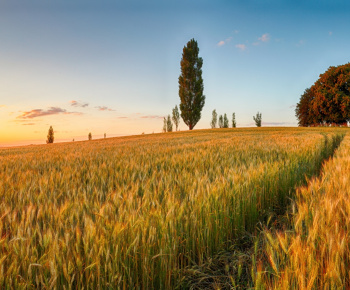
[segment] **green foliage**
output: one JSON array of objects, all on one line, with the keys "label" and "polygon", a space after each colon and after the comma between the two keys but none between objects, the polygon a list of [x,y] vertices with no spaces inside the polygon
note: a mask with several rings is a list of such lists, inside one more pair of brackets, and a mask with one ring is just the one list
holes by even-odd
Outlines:
[{"label": "green foliage", "polygon": [[205,97],[203,94],[204,84],[203,86],[202,72],[202,68],[203,62],[202,58],[198,56],[199,52],[199,48],[197,42],[192,38],[183,49],[182,57],[181,62],[181,74],[179,77],[179,95],[181,102],[180,104],[181,116],[184,122],[189,128],[191,131],[197,123],[201,117],[201,112],[203,107],[205,103]]},{"label": "green foliage", "polygon": [[236,126],[235,112],[234,114],[233,112],[232,117],[232,128],[235,128]]},{"label": "green foliage", "polygon": [[223,128],[229,128],[229,121],[225,112],[223,119]]},{"label": "green foliage", "polygon": [[165,133],[167,132],[167,120],[164,116],[163,121],[163,127],[162,132]]},{"label": "green foliage", "polygon": [[346,126],[350,119],[350,63],[336,67],[332,66],[324,73],[320,75],[319,79],[308,89],[306,89],[299,102],[296,107],[296,117],[298,118],[299,126],[341,125]]},{"label": "green foliage", "polygon": [[49,127],[46,143],[49,144],[50,144],[54,142],[54,132],[52,126],[50,126],[50,129]]},{"label": "green foliage", "polygon": [[168,115],[166,123],[166,126],[167,132],[172,132],[173,130],[173,126],[172,122],[171,117],[172,116]]},{"label": "green foliage", "polygon": [[178,131],[178,127],[180,122],[180,116],[177,104],[174,109],[172,111],[172,121],[174,122],[176,129],[176,131]]},{"label": "green foliage", "polygon": [[211,124],[210,124],[212,129],[216,128],[217,124],[217,114],[215,108],[212,112],[212,119]]},{"label": "green foliage", "polygon": [[254,120],[257,127],[261,127],[262,121],[262,114],[258,112],[257,112],[256,116],[253,116],[253,120]]},{"label": "green foliage", "polygon": [[219,121],[218,122],[219,128],[223,128],[224,124],[223,116],[221,114],[219,117]]},{"label": "green foliage", "polygon": [[88,140],[92,140],[92,136],[91,131],[88,135]]}]

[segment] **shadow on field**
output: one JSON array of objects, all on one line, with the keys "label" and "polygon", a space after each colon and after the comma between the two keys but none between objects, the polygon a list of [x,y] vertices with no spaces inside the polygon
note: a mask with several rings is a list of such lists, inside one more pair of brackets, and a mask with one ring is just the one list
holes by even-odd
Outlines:
[{"label": "shadow on field", "polygon": [[271,211],[266,213],[265,217],[257,224],[254,233],[247,232],[239,238],[233,241],[228,245],[227,250],[219,252],[212,257],[210,257],[201,265],[195,264],[183,270],[183,277],[176,289],[246,289],[254,287],[255,281],[257,280],[256,273],[261,267],[258,261],[265,259],[264,248],[263,230],[267,228],[285,231],[290,229],[291,216],[295,211],[293,199],[298,186],[305,186],[309,180],[318,177],[322,172],[323,164],[333,157],[336,150],[344,138],[345,134],[337,134],[331,138],[324,134],[324,150],[320,159],[314,161],[317,165],[315,170],[312,175],[303,177],[299,184],[295,184],[290,188],[285,202]]}]

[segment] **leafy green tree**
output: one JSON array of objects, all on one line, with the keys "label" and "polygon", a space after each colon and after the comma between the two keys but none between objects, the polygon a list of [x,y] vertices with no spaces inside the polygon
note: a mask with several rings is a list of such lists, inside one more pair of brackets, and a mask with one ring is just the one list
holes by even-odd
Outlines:
[{"label": "leafy green tree", "polygon": [[217,124],[217,114],[215,108],[212,112],[212,119],[211,124],[210,124],[212,129],[216,128]]},{"label": "leafy green tree", "polygon": [[218,122],[219,128],[223,128],[224,124],[223,117],[221,114],[219,117],[219,121]]},{"label": "leafy green tree", "polygon": [[179,77],[179,95],[181,102],[180,104],[181,116],[184,122],[189,128],[191,131],[197,123],[201,117],[201,112],[204,106],[205,102],[205,97],[203,93],[204,88],[202,76],[202,68],[203,62],[202,58],[198,56],[199,54],[199,48],[197,42],[192,38],[183,49],[182,57],[181,62],[181,74]]},{"label": "leafy green tree", "polygon": [[223,128],[229,128],[229,121],[225,112],[223,119]]},{"label": "leafy green tree", "polygon": [[88,135],[88,140],[92,140],[92,136],[91,131]]},{"label": "leafy green tree", "polygon": [[49,144],[50,144],[54,142],[54,132],[52,126],[50,126],[50,129],[49,127],[46,143]]},{"label": "leafy green tree", "polygon": [[173,130],[173,126],[172,122],[171,117],[172,116],[168,115],[166,124],[167,132],[172,132]]},{"label": "leafy green tree", "polygon": [[262,121],[262,114],[258,112],[257,112],[256,116],[253,116],[253,118],[257,127],[261,127]]},{"label": "leafy green tree", "polygon": [[235,128],[236,126],[235,112],[234,114],[233,112],[232,117],[232,128]]},{"label": "leafy green tree", "polygon": [[305,91],[296,107],[296,117],[298,118],[299,126],[340,125],[346,125],[350,120],[350,63],[347,64],[334,67],[334,66],[329,67],[325,73],[321,74],[319,78],[310,88],[305,90]]},{"label": "leafy green tree", "polygon": [[180,116],[179,111],[177,105],[176,105],[174,109],[172,111],[172,119],[175,125],[176,129],[176,131],[178,131],[178,127],[180,122]]},{"label": "leafy green tree", "polygon": [[163,119],[163,128],[162,132],[165,133],[167,132],[167,121],[165,117]]}]

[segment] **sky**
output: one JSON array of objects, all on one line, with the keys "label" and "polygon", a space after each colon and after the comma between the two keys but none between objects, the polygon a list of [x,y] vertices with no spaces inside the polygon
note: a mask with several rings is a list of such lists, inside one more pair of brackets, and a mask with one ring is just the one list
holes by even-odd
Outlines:
[{"label": "sky", "polygon": [[[178,80],[183,47],[193,37],[198,43],[203,63],[204,94],[206,98],[201,120],[196,124],[195,129],[209,128],[213,109],[220,115],[226,113],[231,121],[231,115],[235,113],[238,127],[254,126],[253,117],[258,111],[262,113],[263,126],[297,126],[295,106],[304,90],[312,85],[328,67],[350,62],[349,54],[350,2],[337,0],[282,1],[272,0],[215,0],[166,0],[130,0],[124,1],[98,0],[0,0],[0,146],[7,146],[45,143],[47,133],[50,126],[54,128],[56,141],[86,140],[90,131],[93,138],[101,138],[105,132],[108,137],[146,133],[161,132],[164,119],[180,101],[178,93]],[[181,119],[180,130],[189,130]]]}]

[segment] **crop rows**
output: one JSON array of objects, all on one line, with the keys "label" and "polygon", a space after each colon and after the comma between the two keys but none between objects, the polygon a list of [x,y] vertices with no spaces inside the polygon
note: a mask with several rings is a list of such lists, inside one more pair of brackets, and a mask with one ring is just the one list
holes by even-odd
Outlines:
[{"label": "crop rows", "polygon": [[350,289],[350,222],[349,218],[350,214],[350,137],[346,136],[336,153],[333,159],[324,164],[322,177],[310,181],[309,185],[298,190],[294,213],[291,219],[291,229],[287,231],[266,231],[266,261],[260,265],[256,282],[256,288],[261,289]]},{"label": "crop rows", "polygon": [[181,276],[181,269],[193,263],[200,263],[218,251],[228,246],[230,241],[247,231],[254,231],[258,221],[263,219],[272,211],[283,211],[291,191],[319,169],[324,158],[330,155],[341,136],[325,129],[259,129],[241,129],[209,130],[149,135],[40,146],[32,146],[0,150],[0,288],[86,288],[90,289],[107,288],[173,288]]}]

